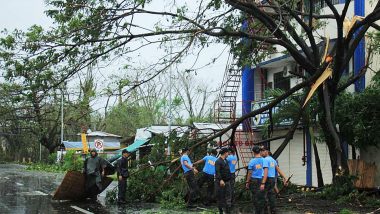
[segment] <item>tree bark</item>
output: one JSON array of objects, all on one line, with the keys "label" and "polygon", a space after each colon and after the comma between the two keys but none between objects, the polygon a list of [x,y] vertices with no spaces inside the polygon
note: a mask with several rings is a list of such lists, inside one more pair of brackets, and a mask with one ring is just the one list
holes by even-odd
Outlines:
[{"label": "tree bark", "polygon": [[320,164],[320,160],[318,150],[316,143],[313,142],[313,146],[315,161],[317,175],[317,179],[318,187],[322,187],[324,186],[324,182],[321,168]]},{"label": "tree bark", "polygon": [[328,94],[327,87],[323,88],[322,87],[318,89],[318,98],[320,102],[323,115],[321,115],[320,119],[320,125],[322,129],[327,147],[328,147],[331,164],[332,175],[334,184],[336,180],[336,176],[348,173],[347,159],[342,153],[339,137],[333,124],[332,119],[331,112],[334,112],[335,105],[333,105],[335,100],[330,98]]}]

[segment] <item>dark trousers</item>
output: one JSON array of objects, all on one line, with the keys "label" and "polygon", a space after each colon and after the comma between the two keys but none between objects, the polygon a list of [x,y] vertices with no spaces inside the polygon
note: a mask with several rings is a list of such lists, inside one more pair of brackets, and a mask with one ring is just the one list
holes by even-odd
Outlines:
[{"label": "dark trousers", "polygon": [[206,174],[208,173],[203,172],[201,176],[198,181],[198,185],[200,190],[205,182],[207,183],[207,190],[206,203],[211,203],[213,199],[214,193],[214,187],[215,183],[214,179],[214,175]]},{"label": "dark trousers", "polygon": [[126,194],[127,184],[127,180],[128,179],[124,178],[120,180],[118,180],[118,201],[125,201],[126,199]]},{"label": "dark trousers", "polygon": [[196,198],[199,194],[199,189],[197,183],[195,179],[195,176],[193,171],[189,171],[184,174],[184,175],[188,185],[189,191],[189,197],[187,202],[188,204],[192,204],[195,200]]},{"label": "dark trousers", "polygon": [[231,188],[231,204],[233,204],[235,200],[235,190],[234,192],[235,188],[235,173],[231,173],[231,178],[230,182]]},{"label": "dark trousers", "polygon": [[216,181],[216,189],[218,202],[218,206],[219,210],[222,210],[224,208],[230,209],[231,205],[231,186],[230,181],[225,181],[225,186],[223,187],[220,186],[220,181]]},{"label": "dark trousers", "polygon": [[266,206],[269,207],[270,211],[270,213],[275,213],[276,198],[276,194],[274,189],[275,185],[275,178],[269,178],[269,176],[266,182],[265,188],[266,200]]},{"label": "dark trousers", "polygon": [[260,214],[264,213],[265,201],[265,191],[260,190],[261,180],[262,179],[251,178],[250,188],[252,193],[253,199],[253,203],[255,210],[255,214]]}]

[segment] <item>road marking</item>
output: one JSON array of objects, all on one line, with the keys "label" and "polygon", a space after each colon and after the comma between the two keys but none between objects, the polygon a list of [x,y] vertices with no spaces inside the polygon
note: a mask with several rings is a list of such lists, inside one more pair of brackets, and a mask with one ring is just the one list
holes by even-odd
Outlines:
[{"label": "road marking", "polygon": [[44,196],[49,195],[41,191],[34,191],[37,195],[42,195]]},{"label": "road marking", "polygon": [[86,214],[93,214],[93,213],[88,211],[76,206],[71,206],[71,208],[72,208]]},{"label": "road marking", "polygon": [[20,186],[24,186],[24,184],[16,182],[15,181],[16,185]]}]

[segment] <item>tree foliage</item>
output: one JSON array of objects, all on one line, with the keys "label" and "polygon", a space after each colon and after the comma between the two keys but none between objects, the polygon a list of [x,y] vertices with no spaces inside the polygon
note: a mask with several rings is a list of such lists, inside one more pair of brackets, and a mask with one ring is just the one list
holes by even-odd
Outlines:
[{"label": "tree foliage", "polygon": [[380,146],[379,130],[380,126],[380,113],[379,109],[380,101],[380,85],[378,79],[379,74],[377,74],[373,85],[369,86],[361,93],[344,93],[338,97],[336,105],[336,111],[337,122],[339,125],[341,135],[346,142],[358,148],[366,149],[372,146]]},{"label": "tree foliage", "polygon": [[[209,138],[201,141],[197,145],[203,144],[221,135],[231,129],[236,129],[244,120],[269,109],[301,89],[309,90],[312,83],[328,68],[332,69],[332,78],[325,81],[324,87],[317,89],[317,99],[321,107],[320,122],[330,154],[333,175],[342,168],[347,171],[346,161],[342,155],[341,143],[335,125],[335,102],[340,91],[345,90],[339,85],[343,74],[353,56],[355,50],[370,28],[380,29],[376,23],[380,18],[380,2],[372,2],[373,8],[362,20],[356,20],[346,33],[343,29],[351,1],[345,1],[341,10],[330,0],[323,1],[330,12],[324,15],[319,14],[320,10],[314,10],[319,0],[301,1],[301,6],[296,6],[300,1],[285,1],[281,0],[263,1],[228,0],[199,0],[192,4],[186,1],[102,0],[89,1],[79,0],[49,0],[47,15],[54,20],[54,27],[46,31],[35,25],[26,34],[18,31],[5,35],[1,42],[1,56],[4,61],[3,68],[9,76],[22,75],[33,72],[35,76],[54,77],[54,81],[42,85],[44,91],[53,88],[83,69],[96,63],[109,62],[116,58],[123,58],[127,61],[123,66],[140,54],[139,50],[149,47],[157,52],[158,56],[142,69],[146,75],[137,81],[130,81],[124,89],[126,93],[151,80],[174,64],[181,62],[186,56],[195,55],[213,43],[221,43],[230,46],[233,52],[241,58],[237,59],[239,65],[258,62],[268,54],[280,52],[289,54],[297,63],[305,69],[305,74],[295,74],[304,80],[261,109],[251,112],[238,119],[226,129]],[[336,23],[336,40],[324,54],[324,48],[328,40],[326,35],[320,35],[315,23],[329,21]],[[300,107],[299,114],[294,120],[289,133],[275,155],[279,155],[289,141],[305,109]],[[346,82],[347,86],[353,83],[359,75],[355,75]],[[247,23],[247,28],[241,28],[242,23]],[[141,18],[151,22],[140,22]],[[367,65],[360,74],[365,73]],[[33,82],[41,83],[38,78]]]}]

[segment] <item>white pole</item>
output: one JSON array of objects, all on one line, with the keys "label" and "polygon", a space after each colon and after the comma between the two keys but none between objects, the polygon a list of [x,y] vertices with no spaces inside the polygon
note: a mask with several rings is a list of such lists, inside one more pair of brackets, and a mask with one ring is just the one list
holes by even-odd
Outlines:
[{"label": "white pole", "polygon": [[39,159],[41,163],[42,160],[42,146],[40,142],[39,147]]},{"label": "white pole", "polygon": [[64,127],[62,126],[64,126],[63,117],[64,116],[63,113],[63,108],[64,96],[62,88],[61,91],[61,144],[63,144],[64,137],[63,135],[63,131]]},{"label": "white pole", "polygon": [[[172,85],[172,67],[170,64],[169,71],[169,122],[168,124],[169,128],[168,143],[167,152],[170,157],[171,152],[170,150],[170,146],[169,139],[171,131],[172,115],[172,107],[171,109],[172,101],[172,89],[171,91]],[[172,42],[170,42],[170,59],[171,57],[170,63],[172,63]]]}]

